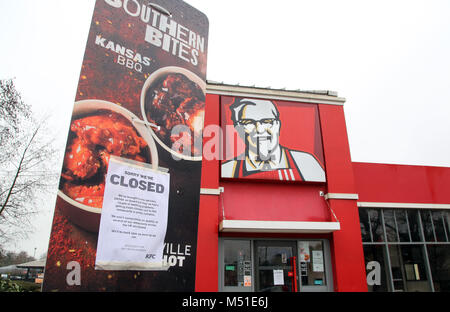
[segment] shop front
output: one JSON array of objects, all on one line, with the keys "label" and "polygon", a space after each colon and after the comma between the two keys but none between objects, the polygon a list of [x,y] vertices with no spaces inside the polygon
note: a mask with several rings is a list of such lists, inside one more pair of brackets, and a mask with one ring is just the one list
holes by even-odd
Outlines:
[{"label": "shop front", "polygon": [[285,292],[310,291],[321,292],[333,290],[333,283],[330,252],[329,239],[297,239],[263,238],[238,238],[224,237],[219,240],[219,291]]},{"label": "shop front", "polygon": [[449,221],[450,201],[450,168],[352,163],[344,113],[345,99],[330,91],[278,90],[207,82],[208,19],[205,15],[181,0],[147,2],[139,1],[96,1],[74,105],[57,194],[45,270],[44,291],[236,291],[249,292],[450,291]]},{"label": "shop front", "polygon": [[[448,291],[450,283],[450,197],[446,191],[450,185],[450,168],[359,163],[351,162],[343,108],[345,100],[332,92],[301,92],[226,85],[209,82],[207,88],[205,130],[210,125],[221,125],[219,132],[203,136],[203,159],[196,274],[196,291],[247,292],[420,291]],[[219,157],[207,157],[213,149]],[[211,143],[219,137],[220,144]],[[213,147],[220,146],[218,154]]]},{"label": "shop front", "polygon": [[[196,274],[196,291],[287,292],[367,291],[364,257],[358,214],[357,196],[354,184],[343,110],[344,99],[331,92],[307,92],[276,90],[218,84],[208,82],[205,115],[205,129],[212,125],[220,125],[219,132],[203,135],[203,159]],[[216,146],[220,146],[219,153],[214,154]]]},{"label": "shop front", "polygon": [[360,199],[358,203],[361,229],[369,291],[413,292],[417,291],[428,292],[450,292],[450,204],[450,197],[447,190],[450,185],[450,168],[383,164],[354,163],[354,171]]}]

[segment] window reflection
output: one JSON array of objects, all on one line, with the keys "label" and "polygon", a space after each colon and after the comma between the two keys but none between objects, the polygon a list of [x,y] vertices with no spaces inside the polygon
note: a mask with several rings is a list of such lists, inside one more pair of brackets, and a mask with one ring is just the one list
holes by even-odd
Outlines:
[{"label": "window reflection", "polygon": [[385,228],[386,233],[387,241],[392,242],[397,242],[398,240],[396,226],[394,218],[394,212],[391,210],[384,210],[383,213],[384,214]]},{"label": "window reflection", "polygon": [[450,242],[450,212],[443,212],[444,225],[447,235],[447,242]]},{"label": "window reflection", "polygon": [[410,229],[411,238],[413,242],[417,242],[422,241],[420,231],[420,227],[418,211],[416,210],[408,210],[408,221]]},{"label": "window reflection", "polygon": [[371,238],[369,221],[369,217],[368,210],[366,209],[360,209],[359,211],[360,223],[361,233],[363,242],[371,242]]},{"label": "window reflection", "polygon": [[397,245],[390,245],[389,248],[390,259],[392,275],[392,279],[394,288],[394,291],[405,291],[404,279],[404,272],[402,269],[400,253],[399,246]]},{"label": "window reflection", "polygon": [[435,291],[444,291],[446,292],[450,291],[450,245],[428,245],[427,248],[428,254]]},{"label": "window reflection", "polygon": [[373,242],[382,242],[384,241],[383,228],[381,220],[381,211],[377,209],[370,209],[369,211],[371,230]]},{"label": "window reflection", "polygon": [[235,286],[240,287],[245,286],[245,280],[251,278],[251,252],[250,241],[246,240],[224,240],[224,265],[223,269],[224,275],[224,286]]},{"label": "window reflection", "polygon": [[397,225],[399,238],[401,242],[410,242],[410,237],[409,228],[407,220],[407,212],[404,210],[396,210],[395,213],[395,217]]},{"label": "window reflection", "polygon": [[256,291],[269,292],[276,292],[281,291],[286,292],[294,291],[296,280],[294,280],[293,267],[294,255],[295,243],[290,241],[258,241],[256,244],[256,254],[255,256],[257,260],[255,272],[256,278]]},{"label": "window reflection", "polygon": [[433,223],[436,237],[436,240],[439,242],[443,242],[447,241],[446,235],[444,227],[443,218],[441,211],[433,211],[432,214]]},{"label": "window reflection", "polygon": [[435,241],[433,227],[431,219],[430,211],[421,211],[420,213],[422,222],[422,226],[425,238],[425,240],[429,242],[433,242]]},{"label": "window reflection", "polygon": [[[383,292],[388,291],[387,275],[385,259],[386,259],[385,250],[384,246],[376,245],[364,245],[364,251],[365,263],[368,276],[368,287],[369,291],[376,292]],[[374,263],[375,260],[377,262],[371,268],[370,264]],[[377,265],[379,265],[379,272],[378,269]],[[368,269],[368,264],[370,265]]]},{"label": "window reflection", "polygon": [[[360,208],[359,210],[368,285],[369,291],[406,291],[410,292],[419,291],[450,291],[450,234],[449,225],[450,212],[438,210],[404,209],[370,209]],[[377,267],[382,272],[377,280],[374,274]]]},{"label": "window reflection", "polygon": [[422,250],[423,246],[405,245],[390,245],[389,248],[394,291],[430,291],[431,289],[428,282],[424,263],[424,259]]},{"label": "window reflection", "polygon": [[401,248],[401,252],[406,283],[406,290],[411,292],[416,291],[431,291],[430,285],[429,285],[424,263],[423,246],[403,245],[399,248]]},{"label": "window reflection", "polygon": [[[313,241],[301,241],[299,245],[300,249],[299,259],[304,261],[300,261],[300,268],[301,286],[323,286],[327,284],[325,271],[324,254],[323,244],[322,241]],[[306,253],[309,257],[302,256],[302,247],[304,248]]]}]

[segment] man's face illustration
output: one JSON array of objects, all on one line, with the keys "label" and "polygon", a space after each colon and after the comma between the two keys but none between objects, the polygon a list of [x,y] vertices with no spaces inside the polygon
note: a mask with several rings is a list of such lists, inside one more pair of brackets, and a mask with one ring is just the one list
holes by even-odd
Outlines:
[{"label": "man's face illustration", "polygon": [[237,124],[244,131],[245,137],[245,143],[250,151],[251,151],[259,156],[260,160],[269,160],[273,152],[279,144],[280,122],[276,115],[276,109],[272,103],[268,101],[259,101],[255,100],[250,103],[243,106],[240,111]]}]

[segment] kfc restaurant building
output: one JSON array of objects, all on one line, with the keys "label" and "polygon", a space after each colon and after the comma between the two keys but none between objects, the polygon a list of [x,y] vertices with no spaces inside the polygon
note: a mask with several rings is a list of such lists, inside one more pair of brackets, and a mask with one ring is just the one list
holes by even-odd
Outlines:
[{"label": "kfc restaurant building", "polygon": [[344,99],[329,91],[302,92],[227,85],[208,82],[205,115],[205,128],[211,125],[221,125],[223,142],[222,157],[205,157],[205,151],[215,151],[211,138],[204,132],[202,173],[196,263],[196,291],[294,291],[298,292],[317,291],[450,291],[450,192],[450,168],[360,163],[354,163],[351,159],[344,113]]}]

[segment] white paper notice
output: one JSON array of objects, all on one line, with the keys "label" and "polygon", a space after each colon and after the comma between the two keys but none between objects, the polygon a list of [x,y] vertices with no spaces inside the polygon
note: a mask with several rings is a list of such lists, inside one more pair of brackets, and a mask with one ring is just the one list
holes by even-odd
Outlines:
[{"label": "white paper notice", "polygon": [[99,230],[95,268],[99,270],[165,270],[169,267],[164,267],[162,262],[164,242],[167,226],[170,177],[168,173],[153,170],[147,164],[127,160],[119,157],[111,156],[106,177],[105,190]]},{"label": "white paper notice", "polygon": [[274,285],[284,285],[284,277],[283,270],[273,270],[273,275]]},{"label": "white paper notice", "polygon": [[313,250],[312,253],[313,268],[313,272],[322,272],[324,271],[323,254],[322,250]]}]

